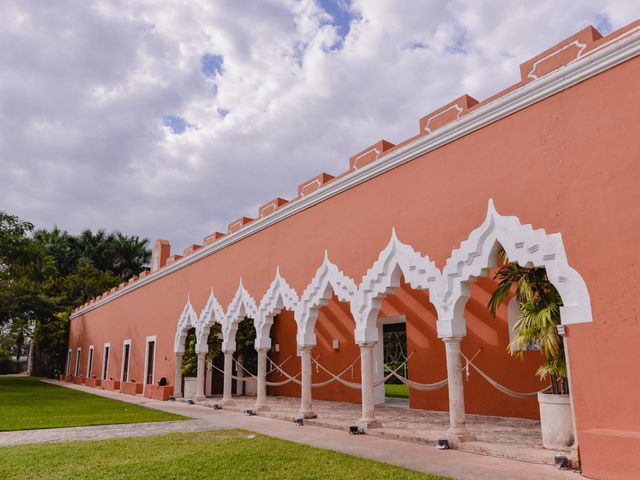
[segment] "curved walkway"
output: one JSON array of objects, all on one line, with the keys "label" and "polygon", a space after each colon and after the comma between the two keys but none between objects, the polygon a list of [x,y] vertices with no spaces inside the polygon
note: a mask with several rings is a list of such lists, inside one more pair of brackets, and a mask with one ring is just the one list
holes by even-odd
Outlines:
[{"label": "curved walkway", "polygon": [[584,478],[576,473],[568,471],[559,471],[550,466],[526,463],[451,450],[439,451],[434,447],[375,437],[369,435],[351,436],[347,432],[312,426],[298,427],[289,422],[263,417],[249,416],[226,410],[215,410],[202,406],[178,402],[164,402],[60,382],[52,381],[51,383],[168,412],[184,415],[193,418],[185,421],[70,428],[11,432],[0,432],[0,445],[11,445],[59,441],[94,440],[118,437],[152,435],[176,431],[192,431],[234,428],[244,429],[287,440],[402,466],[414,470],[449,476],[459,480],[538,480],[542,478],[550,480],[567,480]]}]

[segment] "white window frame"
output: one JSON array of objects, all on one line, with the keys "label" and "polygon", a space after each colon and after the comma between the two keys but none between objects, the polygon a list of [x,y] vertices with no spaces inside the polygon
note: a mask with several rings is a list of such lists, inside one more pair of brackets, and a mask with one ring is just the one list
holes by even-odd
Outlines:
[{"label": "white window frame", "polygon": [[110,358],[107,357],[107,349],[109,352],[109,357],[111,357],[111,344],[109,343],[104,343],[103,348],[102,366],[101,377],[102,380],[106,380],[110,377],[108,377],[109,363]]},{"label": "white window frame", "polygon": [[152,370],[152,378],[151,385],[155,385],[155,369],[158,343],[157,342],[157,336],[147,336],[145,345],[145,358],[143,380],[143,393],[146,388],[147,384],[147,375],[149,350],[149,346],[150,342],[154,342],[154,350]]},{"label": "white window frame", "polygon": [[80,374],[80,366],[82,348],[81,347],[77,347],[76,352],[76,359],[74,373],[74,377],[78,377]]},{"label": "white window frame", "polygon": [[131,338],[123,341],[122,351],[121,368],[120,381],[123,382],[124,380],[124,372],[125,358],[126,346],[129,345],[128,362],[127,360],[128,372],[128,382],[131,378],[131,363],[132,343]]},{"label": "white window frame", "polygon": [[72,354],[72,350],[70,347],[68,350],[67,358],[67,362],[66,375],[69,376],[71,371],[72,365],[72,361],[73,357]]},{"label": "white window frame", "polygon": [[95,350],[94,345],[90,345],[88,349],[87,365],[86,372],[86,377],[88,378],[92,378],[92,372],[94,364],[94,360]]}]

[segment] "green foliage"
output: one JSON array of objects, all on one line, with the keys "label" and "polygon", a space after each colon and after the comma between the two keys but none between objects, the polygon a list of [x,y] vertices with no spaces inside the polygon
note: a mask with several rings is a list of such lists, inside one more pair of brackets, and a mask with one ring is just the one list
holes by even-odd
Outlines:
[{"label": "green foliage", "polygon": [[[195,329],[190,329],[186,336],[185,345],[185,350],[183,358],[182,373],[188,377],[193,377],[197,376],[197,360],[196,345],[197,341]],[[212,362],[215,357],[221,353],[222,341],[217,335],[220,330],[220,324],[215,324],[211,329],[208,339],[208,352],[206,357],[207,361]]]},{"label": "green foliage", "polygon": [[494,277],[500,283],[488,303],[489,311],[495,318],[498,308],[513,290],[518,303],[520,318],[513,327],[514,335],[507,348],[510,354],[521,357],[530,345],[538,345],[545,359],[536,372],[537,376],[542,379],[549,378],[553,393],[567,393],[568,388],[566,364],[563,341],[556,328],[561,324],[560,311],[562,304],[561,295],[549,280],[545,268],[531,267],[523,267],[514,262],[509,262],[503,249],[499,253],[500,265]]},{"label": "green foliage", "polygon": [[[0,377],[0,431],[8,431],[93,425],[121,424],[186,419],[180,416],[79,391],[46,383],[35,377],[12,376],[14,377]],[[7,478],[0,473],[0,478]]]},{"label": "green foliage", "polygon": [[0,374],[5,374],[12,373],[13,363],[11,358],[11,354],[5,349],[0,349]]},{"label": "green foliage", "polygon": [[234,430],[215,430],[217,431],[175,433],[153,436],[92,441],[82,441],[0,447],[0,478],[7,480],[23,480],[102,479],[132,479],[145,480],[168,479],[185,479],[196,480],[214,478],[222,480],[271,479],[329,480],[365,477],[369,480],[447,480],[443,477],[414,471],[393,465],[258,434],[249,438],[248,431]]},{"label": "green foliage", "polygon": [[253,374],[257,374],[257,352],[255,349],[255,345],[256,333],[253,319],[247,317],[239,322],[236,334],[236,358],[242,358],[242,364],[245,369]]},{"label": "green foliage", "polygon": [[134,236],[127,236],[118,232],[110,233],[100,230],[95,233],[87,229],[77,237],[57,228],[33,231],[33,225],[7,213],[0,211],[0,328],[8,324],[14,345],[10,348],[20,354],[32,331],[39,352],[48,358],[49,362],[41,373],[49,374],[55,370],[62,371],[64,366],[69,317],[73,308],[108,290],[142,271],[149,260],[151,253],[147,246],[147,240]]}]

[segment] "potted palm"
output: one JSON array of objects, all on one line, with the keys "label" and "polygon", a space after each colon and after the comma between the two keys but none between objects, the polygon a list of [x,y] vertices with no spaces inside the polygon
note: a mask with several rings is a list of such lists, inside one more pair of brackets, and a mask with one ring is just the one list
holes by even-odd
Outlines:
[{"label": "potted palm", "polygon": [[499,253],[499,267],[494,277],[499,283],[488,304],[489,311],[495,317],[499,307],[513,291],[520,316],[513,327],[513,335],[507,349],[510,354],[522,358],[525,351],[535,347],[541,351],[544,359],[535,374],[542,380],[548,380],[550,385],[547,391],[538,393],[543,441],[545,448],[565,448],[574,444],[574,438],[565,353],[563,340],[558,331],[558,327],[561,323],[560,312],[562,301],[560,294],[549,280],[545,269],[537,267],[522,267],[516,262],[510,262],[502,249]]}]

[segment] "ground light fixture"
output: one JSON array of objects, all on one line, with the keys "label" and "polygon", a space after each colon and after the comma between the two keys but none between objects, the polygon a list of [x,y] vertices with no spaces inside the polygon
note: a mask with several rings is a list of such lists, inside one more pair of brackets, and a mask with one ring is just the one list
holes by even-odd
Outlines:
[{"label": "ground light fixture", "polygon": [[213,410],[219,410],[221,409],[221,405],[217,403],[216,403],[212,405]]},{"label": "ground light fixture", "polygon": [[446,439],[438,439],[437,444],[437,448],[441,450],[445,450],[450,449],[449,441]]},{"label": "ground light fixture", "polygon": [[256,415],[256,412],[252,409],[245,409],[244,412],[244,414],[248,416],[252,416]]},{"label": "ground light fixture", "polygon": [[293,423],[297,426],[304,426],[304,418],[299,416],[295,417],[293,417]]},{"label": "ground light fixture", "polygon": [[349,427],[349,434],[354,435],[361,435],[365,434],[365,430],[360,427],[356,425],[353,425]]},{"label": "ground light fixture", "polygon": [[568,467],[568,458],[565,456],[560,454],[556,454],[554,457],[554,466],[558,469],[562,469]]}]

